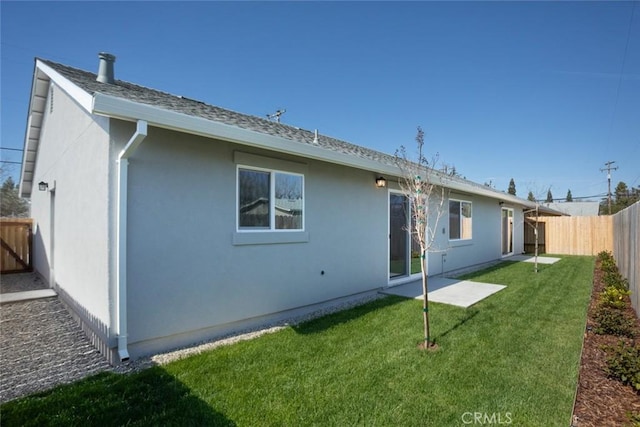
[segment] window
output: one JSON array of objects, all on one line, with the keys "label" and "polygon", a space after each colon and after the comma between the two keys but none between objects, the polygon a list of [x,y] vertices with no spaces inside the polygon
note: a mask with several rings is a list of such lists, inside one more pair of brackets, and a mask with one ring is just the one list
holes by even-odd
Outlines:
[{"label": "window", "polygon": [[238,230],[243,231],[304,230],[303,215],[304,205],[303,201],[304,185],[303,175],[270,170],[238,167]]},{"label": "window", "polygon": [[457,240],[472,239],[472,202],[455,200],[449,200],[449,240]]}]

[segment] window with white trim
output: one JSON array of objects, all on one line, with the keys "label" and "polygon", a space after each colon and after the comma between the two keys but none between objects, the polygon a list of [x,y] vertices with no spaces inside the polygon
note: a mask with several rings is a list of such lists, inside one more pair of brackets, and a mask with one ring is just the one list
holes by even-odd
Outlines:
[{"label": "window with white trim", "polygon": [[291,230],[300,231],[304,229],[304,176],[299,174],[267,169],[239,166],[237,170],[237,198],[238,202],[237,221],[239,231],[268,231]]},{"label": "window with white trim", "polygon": [[472,238],[472,203],[468,201],[449,199],[449,240],[466,240]]}]

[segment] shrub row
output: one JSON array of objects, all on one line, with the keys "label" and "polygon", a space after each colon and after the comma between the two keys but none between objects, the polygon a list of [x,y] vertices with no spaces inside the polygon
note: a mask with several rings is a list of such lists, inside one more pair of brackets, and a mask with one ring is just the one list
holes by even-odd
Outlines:
[{"label": "shrub row", "polygon": [[[627,301],[630,294],[628,281],[620,275],[614,259],[610,252],[604,251],[596,256],[600,263],[600,269],[603,274],[602,279],[606,288],[599,295],[598,304],[594,315],[597,325],[594,329],[595,333],[623,337],[634,338],[636,319],[626,314]],[[633,387],[636,391],[640,391],[640,344],[633,343],[629,344],[621,339],[617,346],[607,346],[603,348],[607,354],[606,364],[607,375]]]},{"label": "shrub row", "polygon": [[619,272],[614,259],[611,253],[607,251],[599,252],[597,257],[600,262],[600,269],[603,273],[603,280],[605,287],[599,296],[597,308],[594,315],[597,325],[594,330],[597,334],[621,336],[632,338],[634,337],[634,327],[635,319],[629,317],[625,312],[627,305],[627,296],[631,294],[628,288],[628,282]]},{"label": "shrub row", "polygon": [[607,364],[607,373],[610,377],[618,379],[624,384],[632,386],[635,390],[640,391],[640,344],[627,344],[621,340],[616,347],[609,346],[604,349],[608,353]]}]

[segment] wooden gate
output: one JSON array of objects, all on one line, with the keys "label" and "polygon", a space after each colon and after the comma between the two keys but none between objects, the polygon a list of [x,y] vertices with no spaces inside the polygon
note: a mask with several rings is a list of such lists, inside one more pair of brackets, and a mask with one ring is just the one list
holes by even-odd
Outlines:
[{"label": "wooden gate", "polygon": [[0,241],[1,245],[0,254],[0,268],[2,274],[32,271],[32,244],[33,240],[32,231],[32,219],[8,218],[2,218],[0,221]]}]

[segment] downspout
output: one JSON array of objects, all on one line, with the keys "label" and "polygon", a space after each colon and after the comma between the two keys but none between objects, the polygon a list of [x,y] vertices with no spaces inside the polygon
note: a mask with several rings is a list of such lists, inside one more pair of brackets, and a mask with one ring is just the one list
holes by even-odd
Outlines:
[{"label": "downspout", "polygon": [[147,136],[147,121],[138,120],[136,130],[124,148],[119,154],[117,160],[118,179],[117,194],[116,241],[116,300],[117,320],[116,327],[118,354],[121,362],[126,361],[130,358],[127,347],[127,212],[128,190],[128,159]]}]

